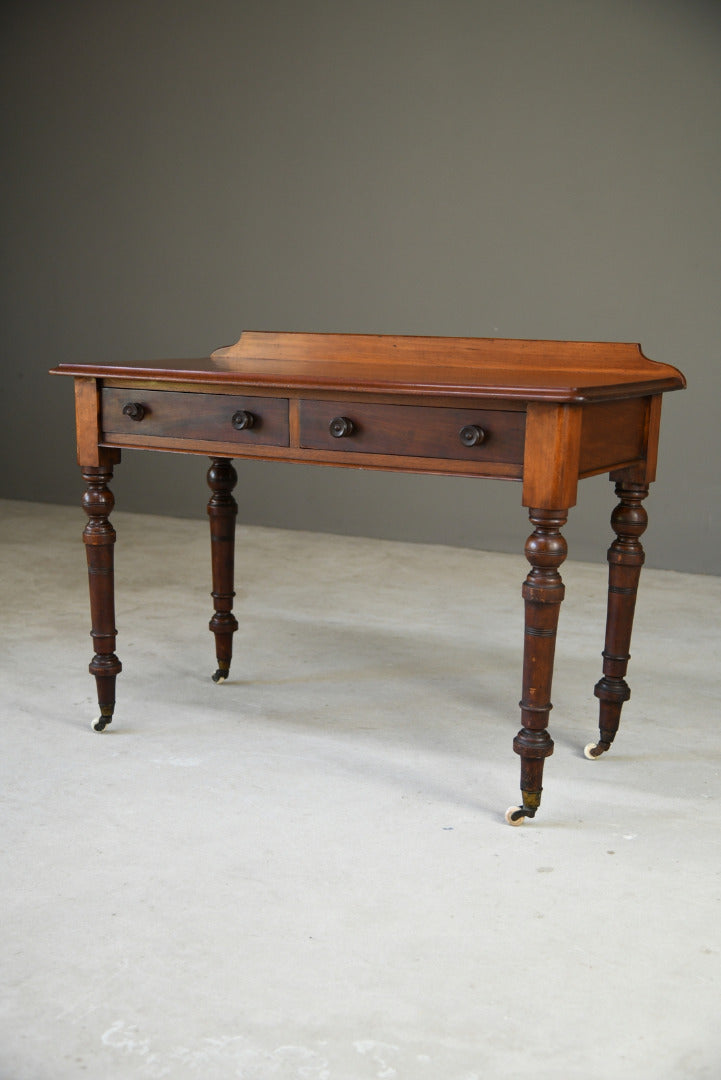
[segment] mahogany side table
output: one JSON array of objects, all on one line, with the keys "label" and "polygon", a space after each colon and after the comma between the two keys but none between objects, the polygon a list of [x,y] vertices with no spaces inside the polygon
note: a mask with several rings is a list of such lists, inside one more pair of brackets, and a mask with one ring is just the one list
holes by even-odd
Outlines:
[{"label": "mahogany side table", "polygon": [[216,683],[228,677],[237,622],[232,612],[236,505],[232,492],[237,480],[233,457],[520,481],[533,530],[524,548],[530,569],[523,585],[525,627],[520,730],[512,744],[521,761],[522,804],[505,813],[511,825],[535,816],[540,804],[544,761],[554,750],[548,728],[557,621],[565,589],[559,571],[568,551],[561,530],[576,499],[578,479],[608,471],[619,500],[610,520],[615,537],[608,552],[609,582],[603,673],[594,690],[600,704],[599,739],[585,748],[586,757],[597,758],[611,747],[630,690],[625,680],[638,582],[645,554],[640,539],[648,520],[642,503],[655,477],[662,394],[686,386],[678,369],[646,359],[638,344],[366,335],[244,332],[235,345],[215,351],[208,359],[152,362],[146,365],[61,362],[52,373],[74,376],[78,459],[87,487],[83,499],[94,655],[89,668],[96,679],[100,716],[92,726],[100,732],[112,721],[120,662],[116,654],[113,564],[114,529],[108,518],[115,502],[108,485],[123,448],[202,454],[212,458],[208,473],[214,615],[209,623],[216,641]]}]

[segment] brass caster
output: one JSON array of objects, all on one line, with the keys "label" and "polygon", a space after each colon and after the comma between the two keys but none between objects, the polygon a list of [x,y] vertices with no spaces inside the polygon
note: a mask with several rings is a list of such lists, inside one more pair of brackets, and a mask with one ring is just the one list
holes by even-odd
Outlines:
[{"label": "brass caster", "polygon": [[505,816],[507,823],[513,826],[519,826],[523,824],[526,816],[522,807],[512,806],[507,809]]},{"label": "brass caster", "polygon": [[597,743],[591,742],[584,747],[584,756],[590,760],[595,760],[602,755],[604,751]]}]

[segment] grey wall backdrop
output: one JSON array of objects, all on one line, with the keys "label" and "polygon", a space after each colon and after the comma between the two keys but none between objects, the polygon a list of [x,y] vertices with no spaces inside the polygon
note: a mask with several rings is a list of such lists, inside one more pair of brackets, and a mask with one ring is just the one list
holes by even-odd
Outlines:
[{"label": "grey wall backdrop", "polygon": [[[82,486],[74,461],[70,382],[45,375],[56,361],[201,355],[236,339],[241,329],[293,329],[640,341],[649,357],[681,366],[690,389],[665,399],[659,479],[649,500],[648,563],[654,566],[716,573],[721,523],[719,482],[721,214],[721,4],[691,0],[83,0],[6,2],[3,6],[4,162],[1,178],[5,237],[1,353],[3,368],[3,462],[0,495],[25,499],[77,503]],[[241,521],[520,551],[528,530],[516,485],[247,462],[239,466]],[[118,508],[204,517],[206,462],[197,458],[127,453],[113,484]],[[584,483],[567,529],[571,558],[603,559],[613,490],[604,477]]]}]

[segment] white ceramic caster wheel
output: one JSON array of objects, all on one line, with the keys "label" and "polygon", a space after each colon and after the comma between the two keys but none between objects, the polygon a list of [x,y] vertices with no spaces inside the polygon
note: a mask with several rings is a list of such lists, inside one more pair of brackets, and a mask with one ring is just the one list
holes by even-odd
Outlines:
[{"label": "white ceramic caster wheel", "polygon": [[516,806],[511,806],[506,810],[505,817],[507,823],[513,826],[520,826],[525,821],[525,815],[520,815],[515,819],[511,816],[523,808]]},{"label": "white ceramic caster wheel", "polygon": [[598,743],[591,742],[586,745],[584,749],[584,755],[587,759],[592,760],[597,760],[600,755],[592,752],[597,749]]},{"label": "white ceramic caster wheel", "polygon": [[91,724],[91,729],[96,732],[99,733],[103,732],[108,723],[101,717],[94,720]]}]

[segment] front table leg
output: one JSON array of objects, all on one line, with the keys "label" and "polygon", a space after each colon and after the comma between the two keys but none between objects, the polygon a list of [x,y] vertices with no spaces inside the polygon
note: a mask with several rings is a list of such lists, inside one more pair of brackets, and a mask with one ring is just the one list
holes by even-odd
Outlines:
[{"label": "front table leg", "polygon": [[94,730],[99,732],[112,722],[115,700],[115,683],[122,666],[115,652],[116,635],[114,601],[114,557],[115,531],[108,519],[114,505],[114,498],[107,485],[113,474],[112,467],[84,467],[81,472],[88,486],[83,498],[83,507],[89,519],[83,532],[88,568],[91,616],[91,636],[94,642],[95,654],[89,666],[90,673],[95,676],[101,716],[92,724]]},{"label": "front table leg", "polygon": [[229,459],[213,458],[207,474],[207,480],[212,492],[207,508],[210,520],[212,571],[212,597],[215,611],[208,627],[215,635],[218,668],[212,678],[217,683],[224,682],[228,677],[232,656],[232,640],[234,632],[238,629],[238,623],[232,612],[234,594],[234,560],[235,526],[238,506],[231,492],[237,483],[237,473]]},{"label": "front table leg", "polygon": [[565,589],[558,569],[566,557],[567,545],[560,531],[567,519],[566,509],[552,510],[531,508],[529,512],[530,521],[536,527],[526,543],[525,554],[532,567],[521,590],[525,604],[525,628],[522,699],[520,703],[523,727],[514,739],[513,748],[521,758],[521,787],[523,802],[522,807],[511,807],[506,813],[506,820],[513,825],[520,825],[526,817],[533,818],[540,804],[544,760],[553,753],[554,744],[547,730],[549,714],[552,707],[550,699],[558,618]]},{"label": "front table leg", "polygon": [[594,759],[609,749],[618,730],[622,707],[630,696],[630,689],[624,678],[630,657],[629,651],[638,584],[645,556],[640,537],[647,527],[647,514],[641,503],[648,493],[649,485],[618,482],[615,489],[620,502],[612,514],[611,522],[616,538],[608,550],[609,576],[607,616],[605,647],[603,653],[603,675],[593,690],[600,703],[599,714],[599,743],[589,743],[584,751],[586,757]]}]

